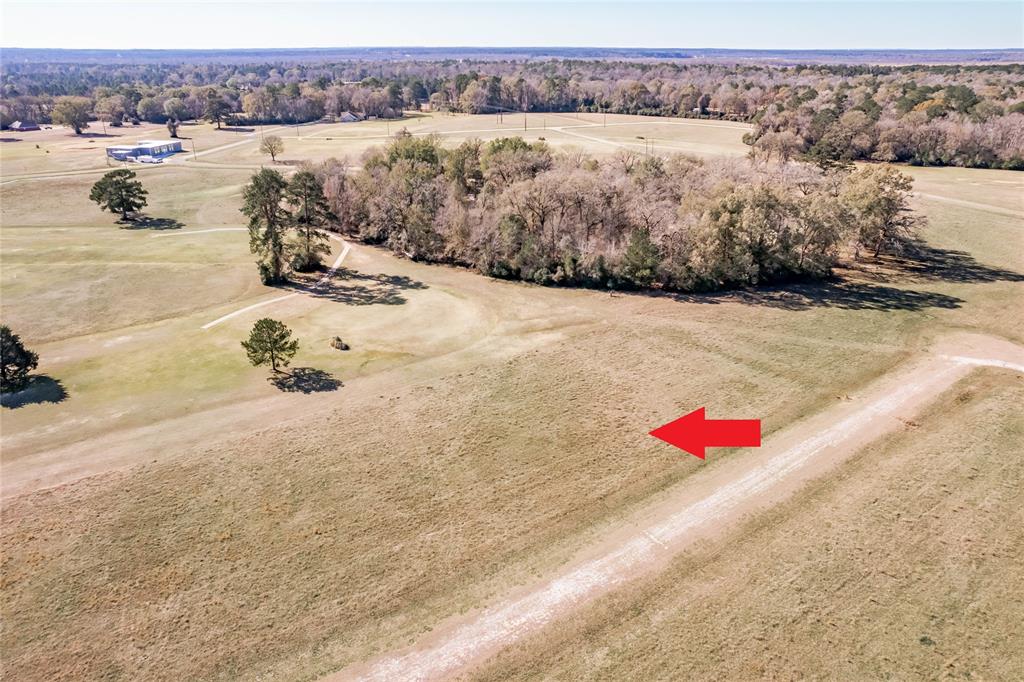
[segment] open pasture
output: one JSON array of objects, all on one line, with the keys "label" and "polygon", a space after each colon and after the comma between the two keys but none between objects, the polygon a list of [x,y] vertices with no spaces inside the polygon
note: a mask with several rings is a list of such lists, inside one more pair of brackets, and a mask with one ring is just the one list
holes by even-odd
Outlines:
[{"label": "open pasture", "polygon": [[[409,643],[444,618],[480,605],[558,565],[644,501],[691,476],[701,466],[650,439],[645,432],[699,402],[715,415],[759,415],[768,435],[854,392],[948,333],[973,329],[1024,342],[1024,316],[1005,314],[1020,304],[1024,258],[1021,240],[1018,175],[1009,172],[915,169],[931,259],[918,266],[895,260],[845,271],[841,281],[701,296],[665,296],[547,288],[490,280],[467,271],[404,261],[356,243],[324,288],[260,286],[238,208],[248,166],[265,163],[256,137],[202,126],[184,128],[208,154],[142,170],[153,229],[120,230],[86,198],[95,176],[23,177],[60,171],[60,161],[17,161],[19,180],[0,186],[3,316],[41,356],[39,371],[61,383],[66,396],[3,411],[4,523],[4,666],[17,679],[94,678],[213,679],[227,677],[309,679]],[[654,137],[657,154],[673,148],[708,155],[743,154],[743,126],[611,116],[530,114],[525,136],[606,156]],[[499,125],[495,116],[419,116],[397,123],[322,124],[280,129],[287,162],[359,155],[401,126],[450,141],[522,134],[522,115],[507,114]],[[294,374],[275,384],[247,364],[239,342],[264,314],[284,321],[301,341]],[[632,665],[633,651],[593,649],[588,660],[505,658],[489,674],[500,676],[523,660],[525,676]],[[834,523],[852,523],[869,504],[857,466],[919,456],[915,445],[895,437],[843,472],[859,491]],[[654,582],[575,621],[565,641],[592,627],[602,637],[615,637],[606,615],[624,603],[643,612],[664,587]],[[1020,426],[999,414],[966,447],[979,459],[987,447],[1005,451]],[[1014,380],[995,376],[959,388],[1015,401]],[[782,511],[787,543],[786,556],[802,556],[809,531]],[[894,496],[917,484],[899,466],[886,475]],[[684,560],[713,576],[722,569],[713,552]],[[966,503],[956,510],[968,525],[986,520],[987,510]],[[881,545],[907,540],[894,522],[871,541]],[[971,397],[955,415],[976,416],[985,399]],[[746,599],[718,604],[731,617],[751,604]],[[940,469],[924,483],[930,492],[948,480]],[[341,353],[327,344],[336,333],[353,347]],[[738,676],[756,673],[745,658],[735,663]],[[1012,565],[997,564],[995,578],[1010,579]]]},{"label": "open pasture", "polygon": [[[490,140],[517,135],[531,142],[543,140],[556,149],[575,148],[598,157],[609,156],[624,149],[639,153],[684,153],[703,157],[742,156],[749,150],[740,139],[750,126],[729,122],[685,119],[669,119],[611,114],[506,113],[501,116],[429,113],[411,113],[399,120],[370,120],[351,123],[324,123],[217,128],[209,123],[183,123],[178,132],[185,151],[164,162],[163,167],[184,163],[221,170],[249,170],[271,164],[269,157],[258,149],[261,136],[274,134],[282,139],[285,148],[278,161],[282,167],[334,157],[347,159],[355,166],[368,148],[382,145],[401,129],[416,135],[438,134],[446,145],[454,146],[466,139]],[[4,182],[14,184],[25,178],[93,177],[120,164],[106,159],[105,146],[147,139],[165,139],[168,135],[165,126],[145,123],[138,126],[108,127],[106,135],[90,128],[80,137],[63,128],[13,134],[5,131],[0,149]],[[135,171],[150,174],[162,166],[130,165]]]},{"label": "open pasture", "polygon": [[784,679],[808,677],[855,679],[1018,679],[1024,672],[1020,654],[1024,641],[1016,623],[1024,581],[1016,568],[1024,543],[1024,458],[1017,456],[1024,433],[1024,420],[1017,406],[1024,400],[1024,382],[1010,373],[987,370],[950,388],[912,428],[872,445],[830,477],[789,502],[744,525],[726,544],[699,547],[677,558],[668,570],[600,601],[508,651],[469,679],[482,680],[657,678],[664,675],[692,679]]},{"label": "open pasture", "polygon": [[[3,166],[3,182],[26,177],[55,176],[92,171],[99,172],[122,166],[117,161],[107,158],[105,148],[112,145],[129,144],[148,139],[169,139],[169,133],[164,125],[149,123],[137,125],[107,126],[103,133],[99,122],[94,122],[77,137],[69,128],[58,126],[37,131],[20,132],[6,131],[0,134],[0,162]],[[178,135],[184,151],[175,158],[191,157],[194,151],[199,153],[243,140],[257,132],[258,128],[224,126],[218,130],[213,124],[186,122],[179,127]],[[147,170],[145,164],[132,164],[133,168]]]},{"label": "open pasture", "polygon": [[[502,137],[519,136],[531,142],[543,140],[556,149],[573,147],[595,156],[609,156],[625,148],[641,154],[649,147],[643,138],[651,137],[657,153],[685,153],[707,157],[745,154],[748,148],[741,142],[742,134],[750,128],[742,124],[686,119],[656,119],[649,117],[617,115],[537,113],[524,114],[506,113],[501,115],[431,114],[410,114],[401,120],[377,120],[338,124],[321,123],[294,127],[280,127],[272,133],[281,137],[285,148],[280,160],[291,163],[303,160],[320,160],[331,157],[346,158],[355,166],[368,148],[385,144],[390,136],[403,129],[415,135],[437,134],[446,146],[454,146],[466,139],[492,140]],[[202,161],[219,164],[256,164],[270,160],[253,144],[234,147],[202,156]]]}]

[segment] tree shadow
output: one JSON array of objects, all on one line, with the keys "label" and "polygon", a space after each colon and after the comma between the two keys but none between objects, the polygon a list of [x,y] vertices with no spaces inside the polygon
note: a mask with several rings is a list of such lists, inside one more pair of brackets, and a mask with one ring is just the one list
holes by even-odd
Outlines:
[{"label": "tree shadow", "polygon": [[854,270],[860,275],[873,281],[884,282],[907,281],[913,282],[938,281],[961,283],[984,283],[1001,281],[1024,282],[1024,274],[1000,268],[985,265],[979,262],[970,254],[964,251],[943,249],[931,246],[922,241],[916,241],[908,247],[904,255],[882,257],[872,262],[860,261],[850,264],[849,269]]},{"label": "tree shadow", "polygon": [[45,375],[36,375],[29,378],[28,386],[20,391],[10,393],[0,394],[0,405],[12,409],[16,409],[31,404],[54,403],[62,403],[67,397],[67,393],[60,381]]},{"label": "tree shadow", "polygon": [[350,305],[401,305],[408,301],[401,293],[408,290],[421,290],[429,288],[426,284],[406,276],[381,274],[369,275],[344,268],[340,268],[329,276],[320,278],[315,273],[311,275],[299,275],[287,286],[312,296]]},{"label": "tree shadow", "polygon": [[277,373],[267,379],[268,381],[280,390],[286,392],[297,392],[305,394],[335,391],[343,386],[343,382],[335,378],[327,371],[306,367],[297,367],[290,370]]},{"label": "tree shadow", "polygon": [[175,230],[184,228],[185,224],[175,219],[167,218],[155,218],[147,216],[141,216],[130,220],[122,222],[122,229],[133,230],[141,230],[145,229],[152,230]]},{"label": "tree shadow", "polygon": [[78,134],[74,134],[75,137],[80,138],[105,138],[118,137],[123,136],[109,133],[83,132]]},{"label": "tree shadow", "polygon": [[1000,282],[1024,282],[1024,274],[983,264],[965,251],[937,248],[919,240],[910,244],[903,255],[887,255],[844,263],[839,270],[840,276],[819,282],[800,281],[786,285],[698,294],[651,292],[647,295],[670,297],[685,302],[709,304],[733,302],[791,310],[802,310],[818,307],[832,307],[855,310],[894,310],[917,311],[929,308],[958,309],[964,301],[956,296],[889,285],[935,282],[964,284]]},{"label": "tree shadow", "polygon": [[250,127],[234,126],[222,126],[219,130],[228,132],[243,133],[250,133],[255,132],[255,128]]},{"label": "tree shadow", "polygon": [[0,142],[19,142],[23,141],[23,138],[1,137],[0,138]]},{"label": "tree shadow", "polygon": [[660,293],[681,302],[708,304],[716,304],[732,302],[795,311],[824,307],[831,307],[850,310],[905,311],[919,311],[929,308],[958,309],[964,301],[958,297],[937,293],[839,280],[816,283],[805,283],[786,286],[701,294]]}]

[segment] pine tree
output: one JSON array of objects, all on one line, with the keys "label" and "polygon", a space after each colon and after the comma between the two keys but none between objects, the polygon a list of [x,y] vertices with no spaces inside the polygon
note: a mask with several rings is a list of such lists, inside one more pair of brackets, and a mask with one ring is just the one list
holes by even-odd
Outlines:
[{"label": "pine tree", "polygon": [[204,116],[212,123],[216,124],[217,129],[221,129],[221,123],[231,114],[231,107],[228,103],[214,88],[210,88],[206,94],[206,98]]},{"label": "pine tree", "polygon": [[329,236],[321,229],[337,219],[331,211],[323,190],[323,185],[313,172],[307,171],[298,171],[292,178],[287,189],[286,201],[293,207],[292,221],[297,231],[295,247],[292,263],[293,269],[302,272],[314,270],[321,264],[321,256],[330,253]]},{"label": "pine tree", "polygon": [[129,214],[139,210],[147,205],[147,192],[139,181],[135,180],[136,173],[128,169],[117,169],[106,174],[94,184],[90,193],[90,199],[99,205],[101,209],[108,210],[113,213],[120,213],[122,222],[129,220]]},{"label": "pine tree", "polygon": [[620,272],[623,279],[637,288],[645,288],[650,286],[654,281],[660,260],[658,246],[651,240],[649,231],[645,229],[637,229],[632,234],[622,261]]},{"label": "pine tree", "polygon": [[279,321],[268,318],[262,318],[256,322],[247,341],[242,341],[241,344],[246,351],[250,362],[254,366],[270,364],[274,372],[278,372],[278,365],[287,366],[298,349],[298,341],[291,338],[291,330]]},{"label": "pine tree", "polygon": [[13,333],[10,328],[5,325],[0,327],[0,392],[11,392],[21,390],[27,385],[29,372],[38,366],[38,355],[26,349],[18,335]]},{"label": "pine tree", "polygon": [[249,217],[250,251],[260,257],[259,266],[264,283],[271,284],[281,282],[284,278],[284,271],[286,260],[286,247],[285,238],[290,220],[289,214],[282,206],[288,182],[276,171],[271,169],[262,169],[252,177],[250,182],[243,190],[243,207],[239,210]]}]

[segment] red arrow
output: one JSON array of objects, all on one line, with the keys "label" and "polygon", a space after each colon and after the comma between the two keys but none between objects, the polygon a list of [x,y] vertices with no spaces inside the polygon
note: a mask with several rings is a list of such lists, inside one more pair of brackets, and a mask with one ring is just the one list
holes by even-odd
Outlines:
[{"label": "red arrow", "polygon": [[706,420],[704,407],[694,411],[653,430],[648,434],[683,450],[701,459],[705,459],[705,447],[760,447],[761,443],[760,420]]}]

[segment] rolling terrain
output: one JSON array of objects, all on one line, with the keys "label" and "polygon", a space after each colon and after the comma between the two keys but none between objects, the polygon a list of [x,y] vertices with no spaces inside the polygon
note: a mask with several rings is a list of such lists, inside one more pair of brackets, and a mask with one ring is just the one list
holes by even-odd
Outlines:
[{"label": "rolling terrain", "polygon": [[[4,669],[16,679],[309,679],[364,667],[444,639],[451,627],[559,575],[659,504],[714,489],[705,481],[746,468],[747,451],[716,450],[706,465],[646,436],[650,429],[702,404],[710,414],[761,417],[767,444],[806,435],[931,356],[972,354],[938,349],[951,339],[990,337],[999,349],[1023,344],[1024,180],[1009,171],[914,169],[917,208],[928,217],[924,257],[852,264],[834,281],[706,295],[609,294],[489,280],[468,271],[405,261],[367,245],[335,242],[330,259],[341,267],[321,288],[308,281],[285,290],[259,285],[239,211],[241,186],[266,159],[257,151],[258,131],[217,131],[206,125],[182,127],[197,151],[138,174],[150,193],[151,229],[120,230],[87,199],[90,185],[107,169],[99,147],[56,130],[0,146],[0,250],[3,317],[41,357],[40,368],[60,389],[2,412]],[[937,677],[945,671],[1011,679],[1022,667],[1009,617],[1019,592],[1021,439],[1020,376],[1011,369],[958,365],[948,382],[924,393],[902,422],[887,422],[883,439],[858,438],[780,497],[686,543],[579,611],[569,610],[465,674],[493,679],[624,675],[646,661],[707,677],[802,676],[841,674]],[[623,149],[742,156],[744,125],[600,115],[422,116],[398,123],[320,124],[282,129],[284,163],[359,155],[400,127],[446,141],[516,135],[605,157]],[[246,363],[239,342],[263,314],[285,321],[301,341],[292,382],[276,385]],[[824,637],[843,647],[839,664],[812,646]],[[936,535],[962,551],[946,556],[926,541]],[[998,666],[977,659],[981,648],[1004,653]],[[335,334],[353,346],[343,354],[328,345]],[[784,661],[764,655],[767,649],[792,651]]]}]

